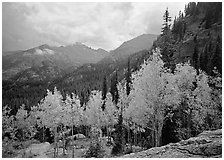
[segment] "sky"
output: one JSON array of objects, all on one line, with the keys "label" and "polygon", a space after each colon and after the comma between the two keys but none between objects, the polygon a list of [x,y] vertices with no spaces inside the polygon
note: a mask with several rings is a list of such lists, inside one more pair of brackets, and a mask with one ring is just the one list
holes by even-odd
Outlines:
[{"label": "sky", "polygon": [[55,46],[68,45],[80,42],[96,49],[98,48],[102,48],[108,51],[115,49],[125,41],[129,40],[142,34],[160,34],[163,21],[163,15],[167,7],[168,7],[172,20],[178,15],[180,10],[184,11],[185,2],[139,2],[92,2],[84,3],[72,2],[68,3],[58,2],[40,2],[22,3],[2,2],[2,50],[5,51],[24,50],[44,44]]}]

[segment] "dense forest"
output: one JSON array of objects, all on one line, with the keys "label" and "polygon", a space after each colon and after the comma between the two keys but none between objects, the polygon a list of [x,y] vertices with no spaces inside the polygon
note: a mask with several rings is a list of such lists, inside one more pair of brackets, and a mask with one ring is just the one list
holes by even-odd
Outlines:
[{"label": "dense forest", "polygon": [[[180,11],[179,16],[174,18],[173,24],[167,8],[164,14],[162,32],[154,43],[151,50],[145,50],[115,61],[109,61],[105,59],[96,64],[87,64],[80,67],[76,70],[60,78],[50,81],[16,83],[12,81],[3,81],[3,102],[2,117],[3,156],[7,157],[14,154],[10,144],[35,139],[41,142],[47,141],[54,144],[54,157],[58,157],[57,152],[59,138],[63,143],[63,155],[69,142],[74,143],[74,138],[68,139],[78,133],[85,135],[93,141],[83,156],[88,157],[105,157],[100,137],[108,136],[107,145],[112,147],[110,155],[117,156],[133,152],[133,147],[138,146],[144,149],[161,146],[172,142],[176,142],[197,135],[205,130],[214,130],[222,127],[222,36],[222,3],[189,2],[185,7],[184,14]],[[72,157],[75,157],[74,152],[74,147],[72,147]]]}]

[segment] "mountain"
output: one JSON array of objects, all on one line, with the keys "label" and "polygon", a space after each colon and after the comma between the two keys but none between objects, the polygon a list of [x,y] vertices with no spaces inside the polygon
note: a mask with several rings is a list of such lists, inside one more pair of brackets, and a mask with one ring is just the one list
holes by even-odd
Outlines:
[{"label": "mountain", "polygon": [[3,105],[9,104],[11,106],[15,107],[15,113],[17,107],[24,103],[28,106],[36,105],[45,95],[47,89],[52,89],[56,86],[61,91],[63,95],[73,92],[79,95],[82,103],[87,101],[91,90],[98,89],[96,90],[101,90],[102,80],[106,75],[108,83],[108,89],[110,86],[110,80],[116,70],[119,76],[119,80],[124,79],[125,70],[127,67],[128,58],[130,61],[131,67],[133,71],[139,68],[140,64],[143,63],[145,57],[150,56],[149,51],[156,37],[155,35],[145,34],[123,43],[120,47],[108,53],[107,51],[100,49],[95,50],[82,44],[78,43],[73,45],[57,47],[53,47],[46,45],[44,45],[14,54],[3,55],[3,98]]},{"label": "mountain", "polygon": [[110,85],[110,80],[116,70],[119,76],[119,80],[123,79],[125,74],[125,70],[127,67],[128,59],[130,59],[132,70],[136,70],[140,65],[143,61],[146,56],[149,55],[149,52],[153,44],[157,37],[156,35],[148,34],[144,34],[125,42],[118,47],[114,50],[110,51],[109,55],[105,57],[97,63],[93,64],[87,64],[80,67],[75,70],[71,73],[59,79],[52,83],[52,87],[57,86],[61,90],[63,90],[68,93],[71,92],[75,92],[83,98],[83,101],[86,101],[91,90],[98,89],[96,90],[101,90],[102,81],[105,75],[109,83],[108,88]]},{"label": "mountain", "polygon": [[154,41],[157,39],[157,35],[151,34],[143,34],[141,35],[136,37],[130,40],[124,42],[117,48],[111,51],[110,50],[110,54],[102,59],[99,63],[105,64],[109,64],[113,62],[122,61],[126,59],[127,60],[129,56],[130,56],[138,52],[145,50],[150,50],[152,46]]},{"label": "mountain", "polygon": [[142,50],[149,50],[153,44],[157,37],[157,35],[149,34],[144,34],[137,37],[125,42],[120,46],[111,52],[112,56],[116,59],[125,58],[128,56],[132,55],[134,53],[138,52]]},{"label": "mountain", "polygon": [[[116,70],[117,72],[119,80],[123,79],[125,74],[125,69],[127,68],[128,58],[130,61],[131,67],[133,71],[139,68],[140,64],[143,62],[146,57],[150,55],[149,52],[152,46],[153,42],[157,36],[150,34],[144,34],[125,42],[115,50],[110,51],[110,53],[97,63],[93,64],[86,64],[79,67],[75,70],[59,79],[57,79],[50,84],[50,87],[52,90],[55,85],[64,95],[69,93],[74,92],[79,95],[82,103],[87,102],[91,90],[101,90],[102,86],[102,81],[105,75],[107,79],[108,89],[110,86],[110,80],[113,76]],[[105,52],[101,49],[98,49],[103,52]]]},{"label": "mountain", "polygon": [[[57,47],[52,47],[48,45],[43,45],[30,49],[23,51],[8,52],[4,52],[2,58],[2,62],[3,80],[11,79],[21,81],[27,80],[30,78],[33,80],[44,80],[48,77],[55,78],[63,73],[67,73],[77,68],[77,67],[87,63],[96,63],[108,55],[108,51],[96,50],[92,49],[80,43],[75,43],[77,44],[72,45]],[[17,80],[16,77],[21,77]],[[38,74],[41,72],[43,74]],[[46,75],[44,77],[41,75]]]}]

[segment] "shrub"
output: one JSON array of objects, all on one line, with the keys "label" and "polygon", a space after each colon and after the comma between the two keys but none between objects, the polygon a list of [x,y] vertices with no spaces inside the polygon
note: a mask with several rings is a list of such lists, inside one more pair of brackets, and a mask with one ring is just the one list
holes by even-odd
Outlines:
[{"label": "shrub", "polygon": [[122,153],[122,147],[121,143],[115,143],[114,147],[112,149],[111,154],[115,156],[116,156]]},{"label": "shrub", "polygon": [[105,151],[103,150],[101,145],[99,141],[94,142],[96,143],[92,142],[90,145],[90,146],[86,152],[84,157],[88,158],[93,157],[98,158],[102,158],[104,157],[104,153]]}]

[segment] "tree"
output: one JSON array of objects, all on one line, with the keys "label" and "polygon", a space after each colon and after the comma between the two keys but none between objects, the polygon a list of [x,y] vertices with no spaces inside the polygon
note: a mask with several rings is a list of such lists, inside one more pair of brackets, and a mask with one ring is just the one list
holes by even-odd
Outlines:
[{"label": "tree", "polygon": [[105,105],[106,107],[104,111],[106,115],[105,118],[106,118],[107,130],[108,141],[110,144],[111,140],[111,131],[112,131],[115,124],[117,123],[118,118],[117,114],[118,116],[118,111],[114,104],[112,100],[112,96],[111,93],[108,93],[106,99]]},{"label": "tree", "polygon": [[199,59],[200,69],[205,71],[206,73],[207,71],[208,56],[209,52],[208,47],[209,49],[208,44],[206,44],[204,48],[202,53],[200,55]]},{"label": "tree", "polygon": [[[95,127],[96,129],[101,130],[101,127],[104,126],[105,126],[105,117],[104,115],[101,107],[103,103],[102,96],[102,95],[101,91],[92,91],[91,94],[89,101],[87,103],[85,112],[87,119],[87,124],[91,126],[91,127]],[[99,135],[98,135],[99,137],[101,136]],[[99,132],[98,134],[100,134]]]},{"label": "tree", "polygon": [[127,106],[128,108],[129,102],[129,100],[127,92],[127,88],[125,86],[127,86],[127,84],[125,85],[125,81],[121,81],[123,82],[118,83],[118,92],[120,97],[119,98],[117,105],[118,109],[118,113],[117,116],[118,116],[116,129],[115,130],[116,133],[115,146],[121,152],[123,152],[125,148],[125,136],[124,115],[124,111]]},{"label": "tree", "polygon": [[126,91],[127,95],[129,95],[131,90],[131,82],[132,84],[131,79],[131,74],[130,61],[130,57],[128,60],[127,68],[126,77],[125,75],[126,83]]},{"label": "tree", "polygon": [[36,131],[34,125],[35,125],[35,121],[34,123],[32,116],[31,118],[31,115],[29,115],[27,110],[25,110],[25,106],[23,105],[22,105],[17,112],[17,114],[15,116],[15,125],[17,129],[21,132],[22,136],[22,140],[26,140],[24,139],[33,137]]},{"label": "tree", "polygon": [[10,113],[12,109],[6,105],[7,106],[3,106],[2,111],[2,133],[3,137],[7,136],[13,139],[17,138],[15,137],[16,131],[15,119],[14,116],[10,114]]},{"label": "tree", "polygon": [[129,109],[130,109],[129,113],[132,113],[133,117],[133,121],[144,128],[147,128],[151,130],[155,140],[155,147],[160,145],[161,136],[165,117],[165,111],[168,106],[172,106],[177,103],[176,96],[174,96],[175,91],[175,87],[172,85],[170,85],[169,81],[168,77],[171,77],[169,71],[164,68],[164,64],[160,57],[161,56],[159,50],[153,52],[154,53],[150,60],[147,60],[142,66],[141,70],[134,75],[133,86],[133,96]]},{"label": "tree", "polygon": [[166,35],[170,29],[171,16],[170,18],[168,8],[168,6],[163,16],[163,20],[164,20],[162,31],[162,35]]},{"label": "tree", "polygon": [[102,106],[102,110],[106,109],[105,108],[105,101],[107,93],[107,83],[106,76],[104,76],[102,88],[102,100],[104,100],[104,102]]},{"label": "tree", "polygon": [[65,119],[65,123],[68,122],[67,124],[71,127],[72,133],[72,158],[74,158],[74,136],[73,138],[74,132],[74,128],[72,127],[76,126],[77,127],[82,124],[81,123],[83,118],[82,110],[80,102],[79,97],[73,93],[72,92],[71,96],[68,96],[67,94],[66,98],[65,102],[64,102],[67,109],[63,111],[65,111],[67,112],[66,115],[68,115],[66,121]]},{"label": "tree", "polygon": [[222,74],[222,59],[221,48],[220,50],[221,46],[220,48],[221,44],[221,40],[219,36],[217,38],[215,51],[213,55],[212,56],[212,63],[214,67],[212,68],[216,67],[220,74],[221,72]]},{"label": "tree", "polygon": [[199,55],[198,51],[197,36],[195,36],[194,39],[195,47],[194,48],[194,52],[192,58],[192,64],[195,68],[197,72],[198,75],[199,71],[199,62],[198,53]]},{"label": "tree", "polygon": [[117,72],[116,70],[115,73],[112,77],[111,82],[110,94],[111,92],[113,102],[117,105],[119,97],[117,86],[118,83]]},{"label": "tree", "polygon": [[42,113],[39,115],[43,125],[50,129],[53,133],[54,137],[54,157],[56,157],[56,151],[58,146],[57,143],[58,139],[57,128],[62,122],[62,118],[65,117],[67,117],[62,113],[63,107],[62,100],[63,98],[59,91],[58,91],[55,86],[53,94],[51,91],[47,90],[47,96],[42,100],[40,104],[41,112],[38,113]]},{"label": "tree", "polygon": [[[177,109],[182,113],[185,113],[187,121],[183,118],[181,121],[182,124],[178,127],[179,131],[177,132],[181,131],[181,128],[185,128],[187,129],[187,133],[186,138],[190,137],[193,130],[192,128],[194,128],[194,132],[199,132],[201,128],[205,123],[204,119],[210,109],[209,109],[212,103],[211,94],[211,89],[208,84],[208,77],[204,72],[200,71],[197,74],[197,70],[193,68],[193,67],[186,63],[187,64],[178,64],[175,71],[174,76],[175,81],[178,88],[176,89],[178,97],[179,95],[179,100],[180,104]],[[197,83],[196,88],[194,83]]]}]

